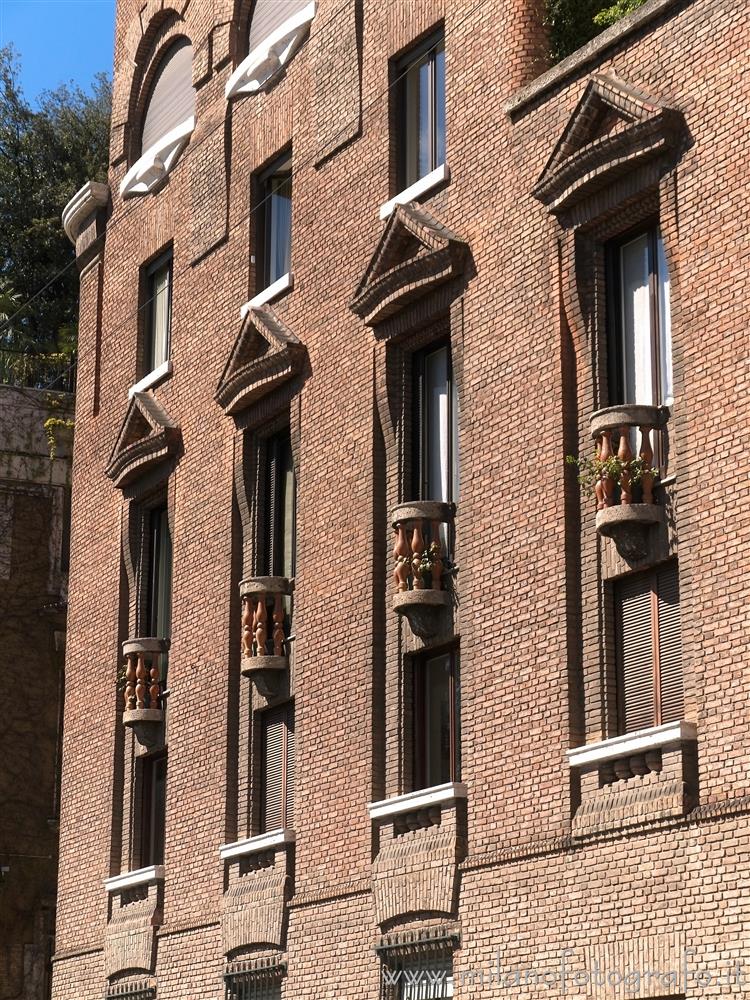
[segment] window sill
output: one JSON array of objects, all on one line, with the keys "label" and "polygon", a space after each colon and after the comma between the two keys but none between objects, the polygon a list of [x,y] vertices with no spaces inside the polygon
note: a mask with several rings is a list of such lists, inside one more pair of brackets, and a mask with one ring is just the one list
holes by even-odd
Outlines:
[{"label": "window sill", "polygon": [[445,182],[450,180],[450,171],[446,162],[422,178],[399,193],[381,206],[379,210],[379,216],[381,220],[387,219],[398,205],[405,204],[416,199]]},{"label": "window sill", "polygon": [[467,785],[460,783],[448,783],[408,793],[377,802],[369,803],[367,807],[371,820],[387,818],[437,805],[450,803],[467,797]]},{"label": "window sill", "polygon": [[171,359],[168,359],[128,389],[128,398],[132,398],[134,394],[142,392],[155,387],[172,373],[173,367]]},{"label": "window sill", "polygon": [[696,739],[697,731],[695,724],[684,721],[678,721],[638,731],[595,743],[567,750],[568,763],[571,768],[586,766],[644,753],[649,750],[678,745],[682,742]]},{"label": "window sill", "polygon": [[187,143],[195,127],[195,117],[191,116],[164,136],[156,143],[146,150],[127,172],[120,186],[120,194],[123,198],[146,194],[158,186],[166,177],[174,165],[180,153]]},{"label": "window sill", "polygon": [[104,886],[109,894],[120,892],[143,885],[149,885],[164,880],[164,865],[154,865],[109,878],[104,881]]},{"label": "window sill", "polygon": [[248,313],[252,310],[272,301],[277,298],[286,291],[292,289],[294,285],[292,272],[288,272],[268,286],[254,297],[243,305],[240,310],[241,319],[244,320]]},{"label": "window sill", "polygon": [[290,61],[304,39],[316,12],[316,4],[314,0],[284,22],[240,63],[230,77],[225,88],[225,99],[256,93],[268,86]]},{"label": "window sill", "polygon": [[295,832],[286,828],[273,831],[232,843],[223,845],[219,849],[220,858],[225,861],[269,850],[295,841]]}]

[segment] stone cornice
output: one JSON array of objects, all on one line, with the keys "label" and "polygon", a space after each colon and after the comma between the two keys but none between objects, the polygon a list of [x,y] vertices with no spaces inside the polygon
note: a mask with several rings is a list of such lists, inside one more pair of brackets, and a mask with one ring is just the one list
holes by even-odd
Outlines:
[{"label": "stone cornice", "polygon": [[177,453],[181,438],[180,430],[163,408],[153,397],[145,393],[134,393],[105,471],[116,487],[123,488],[147,470]]},{"label": "stone cornice", "polygon": [[91,216],[107,205],[109,198],[109,188],[107,184],[88,180],[73,196],[63,209],[62,216],[62,224],[66,234],[71,242],[75,246],[78,236]]}]

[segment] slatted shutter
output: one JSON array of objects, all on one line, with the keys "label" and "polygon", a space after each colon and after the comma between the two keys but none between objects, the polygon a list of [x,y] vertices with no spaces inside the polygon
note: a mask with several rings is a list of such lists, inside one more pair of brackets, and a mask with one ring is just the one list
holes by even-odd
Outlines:
[{"label": "slatted shutter", "polygon": [[623,732],[630,732],[655,725],[654,671],[652,629],[651,577],[639,574],[622,581],[616,586],[615,601],[616,629],[620,688],[620,709]]},{"label": "slatted shutter", "polygon": [[681,719],[684,714],[684,693],[680,622],[679,576],[676,562],[659,571],[657,579],[659,668],[661,708],[661,721],[665,723]]},{"label": "slatted shutter", "polygon": [[256,0],[251,17],[248,48],[250,53],[268,37],[288,19],[309,5],[310,0]]},{"label": "slatted shutter", "polygon": [[262,827],[264,832],[290,827],[293,821],[294,755],[294,726],[293,705],[289,703],[264,713],[262,729]]},{"label": "slatted shutter", "polygon": [[684,701],[680,630],[679,582],[677,562],[668,564],[656,571],[635,575],[617,583],[614,590],[616,639],[621,728],[624,733],[682,719],[684,711]]},{"label": "slatted shutter", "polygon": [[195,92],[192,85],[192,47],[188,39],[181,39],[174,44],[165,55],[154,79],[146,108],[142,132],[141,152],[145,152],[169,132],[192,116],[195,110]]}]

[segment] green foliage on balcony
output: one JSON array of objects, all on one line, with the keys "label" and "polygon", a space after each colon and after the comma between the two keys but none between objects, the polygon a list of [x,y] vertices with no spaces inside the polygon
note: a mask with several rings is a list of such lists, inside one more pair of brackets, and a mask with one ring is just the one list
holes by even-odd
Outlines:
[{"label": "green foliage on balcony", "polygon": [[558,62],[584,45],[602,31],[641,6],[646,0],[618,0],[613,4],[603,4],[601,0],[547,0],[547,24],[549,32],[551,58],[553,63]]}]

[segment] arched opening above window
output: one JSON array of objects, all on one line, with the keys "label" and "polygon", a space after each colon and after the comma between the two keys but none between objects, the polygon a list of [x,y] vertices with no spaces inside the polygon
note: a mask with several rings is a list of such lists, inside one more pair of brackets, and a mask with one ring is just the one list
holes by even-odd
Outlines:
[{"label": "arched opening above window", "polygon": [[188,141],[195,126],[195,91],[192,84],[192,45],[187,38],[179,38],[163,55],[151,82],[142,117],[140,157],[127,173],[120,187],[120,195],[127,196],[149,193],[164,180]]},{"label": "arched opening above window", "polygon": [[257,92],[268,86],[286,66],[305,39],[316,10],[316,0],[255,0],[248,26],[248,54],[237,67],[227,83],[225,92],[227,99]]}]

